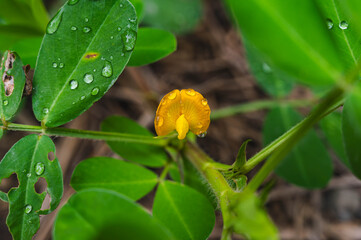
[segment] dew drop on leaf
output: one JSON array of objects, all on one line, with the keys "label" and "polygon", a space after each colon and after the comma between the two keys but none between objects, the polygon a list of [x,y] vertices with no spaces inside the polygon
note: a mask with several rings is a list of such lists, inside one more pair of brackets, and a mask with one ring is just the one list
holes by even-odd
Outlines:
[{"label": "dew drop on leaf", "polygon": [[117,30],[120,31],[123,29],[120,27],[118,27]]},{"label": "dew drop on leaf", "polygon": [[88,73],[86,74],[85,74],[83,79],[85,83],[89,84],[93,82],[94,78],[93,74]]},{"label": "dew drop on leaf", "polygon": [[4,100],[3,103],[4,106],[7,106],[8,104],[8,100]]},{"label": "dew drop on leaf", "polygon": [[70,5],[76,5],[74,4],[78,3],[79,0],[69,0],[68,3]]},{"label": "dew drop on leaf", "polygon": [[339,24],[339,28],[343,30],[347,29],[349,25],[346,21],[341,21]]},{"label": "dew drop on leaf", "polygon": [[263,72],[267,73],[271,73],[272,71],[271,67],[266,63],[265,62],[262,64],[262,68]]},{"label": "dew drop on leaf", "polygon": [[132,30],[129,29],[124,33],[122,37],[125,50],[128,51],[130,51],[134,49],[136,41],[136,33]]},{"label": "dew drop on leaf", "polygon": [[81,96],[80,100],[84,100],[85,98],[85,96]]},{"label": "dew drop on leaf", "polygon": [[49,109],[48,108],[44,108],[43,111],[43,113],[47,114],[49,111]]},{"label": "dew drop on leaf", "polygon": [[35,167],[35,172],[37,176],[38,174],[38,176],[42,174],[43,174],[43,173],[45,169],[45,167],[43,163],[39,162],[38,162]]},{"label": "dew drop on leaf", "polygon": [[95,96],[96,95],[99,93],[99,88],[95,88],[91,91],[91,95]]},{"label": "dew drop on leaf", "polygon": [[83,30],[84,33],[89,33],[91,30],[92,29],[88,27],[84,27]]},{"label": "dew drop on leaf", "polygon": [[111,63],[109,61],[105,61],[104,68],[103,66],[102,72],[102,76],[107,77],[111,77],[113,73],[113,71]]},{"label": "dew drop on leaf", "polygon": [[69,83],[71,89],[73,90],[77,88],[78,86],[78,82],[75,80],[71,80]]},{"label": "dew drop on leaf", "polygon": [[46,31],[49,34],[54,34],[58,29],[62,20],[63,10],[61,9],[53,18],[48,24]]},{"label": "dew drop on leaf", "polygon": [[27,173],[27,176],[28,178],[31,177],[32,174],[31,173]]},{"label": "dew drop on leaf", "polygon": [[330,19],[326,19],[327,28],[330,29],[332,29],[334,24],[332,20]]},{"label": "dew drop on leaf", "polygon": [[57,68],[58,66],[58,65],[55,61],[52,65],[53,68]]},{"label": "dew drop on leaf", "polygon": [[85,18],[84,21],[87,22],[90,20],[87,18]]},{"label": "dew drop on leaf", "polygon": [[122,8],[123,6],[123,4],[120,4],[119,7]]},{"label": "dew drop on leaf", "polygon": [[32,210],[32,206],[30,205],[26,205],[25,209],[25,213],[27,213],[27,214],[31,212]]},{"label": "dew drop on leaf", "polygon": [[59,68],[63,68],[64,67],[64,63],[60,63],[59,66]]},{"label": "dew drop on leaf", "polygon": [[77,27],[76,26],[72,26],[71,29],[72,31],[76,31],[77,29]]}]

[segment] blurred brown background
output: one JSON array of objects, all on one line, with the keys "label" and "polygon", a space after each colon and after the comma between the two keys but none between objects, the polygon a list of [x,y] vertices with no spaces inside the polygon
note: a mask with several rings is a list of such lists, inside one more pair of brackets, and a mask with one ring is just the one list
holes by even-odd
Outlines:
[{"label": "blurred brown background", "polygon": [[[70,128],[98,130],[102,120],[111,115],[127,116],[154,131],[153,121],[157,104],[163,95],[174,89],[192,88],[200,92],[208,99],[211,109],[216,109],[228,106],[269,98],[257,85],[248,68],[239,35],[232,26],[220,1],[204,1],[205,10],[203,19],[197,28],[193,33],[178,37],[178,50],[170,56],[152,65],[136,68],[127,68],[116,83],[106,95],[89,110],[65,126]],[[266,207],[279,229],[282,239],[361,239],[361,197],[361,182],[351,175],[349,171],[334,156],[334,177],[326,189],[310,191],[293,186],[278,179],[270,194]],[[266,110],[216,120],[211,123],[207,137],[198,141],[201,147],[216,160],[225,163],[233,163],[241,143],[248,139],[252,139],[248,146],[248,156],[252,156],[262,148],[262,125]],[[57,148],[56,154],[60,161],[64,175],[65,190],[62,205],[74,191],[69,186],[70,177],[75,166],[85,158],[97,156],[107,156],[116,157],[104,142],[66,138],[53,138]],[[51,230],[56,212],[41,218],[41,227],[34,239],[40,240],[51,239]],[[8,132],[0,142],[0,158],[4,155],[11,146],[25,134],[16,132]],[[0,200],[0,240],[12,239],[5,224],[8,205]],[[14,122],[34,125],[38,124],[31,110],[30,99]],[[297,87],[289,97],[303,99],[312,96],[305,88]],[[220,239],[222,223],[218,212],[217,224],[210,239]],[[17,185],[16,176],[1,183],[1,190],[6,190]],[[139,201],[150,210],[152,206],[152,194]],[[53,9],[61,3],[53,1],[45,1],[48,9]],[[44,191],[44,182],[37,185],[37,191]]]}]

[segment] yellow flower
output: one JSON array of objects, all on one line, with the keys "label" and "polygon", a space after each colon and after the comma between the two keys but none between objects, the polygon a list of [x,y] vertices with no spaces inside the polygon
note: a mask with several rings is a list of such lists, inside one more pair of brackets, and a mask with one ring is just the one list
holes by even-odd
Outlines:
[{"label": "yellow flower", "polygon": [[176,89],[164,96],[159,104],[154,122],[156,131],[159,136],[163,136],[168,134],[175,130],[178,132],[178,139],[184,139],[189,130],[193,132],[194,134],[199,135],[206,132],[210,123],[210,109],[207,100],[199,93],[192,89],[184,89],[180,91]]}]

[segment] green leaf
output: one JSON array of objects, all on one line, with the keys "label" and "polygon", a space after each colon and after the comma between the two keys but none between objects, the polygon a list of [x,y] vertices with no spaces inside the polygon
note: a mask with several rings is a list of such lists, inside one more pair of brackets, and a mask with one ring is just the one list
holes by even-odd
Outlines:
[{"label": "green leaf", "polygon": [[268,94],[274,97],[279,98],[286,97],[284,96],[288,95],[293,88],[295,79],[273,66],[268,62],[266,60],[254,46],[248,41],[244,37],[243,42],[246,50],[248,62],[251,70],[261,88]]},{"label": "green leaf", "polygon": [[[166,163],[168,158],[163,148],[159,147],[135,143],[113,142],[107,141],[108,144],[113,151],[122,157],[128,160],[148,166],[153,167],[161,167]],[[104,120],[101,125],[101,130],[104,131],[126,133],[147,136],[155,136],[146,129],[135,122],[127,118],[118,116],[111,116]]]},{"label": "green leaf", "polygon": [[42,41],[42,37],[36,37],[34,38],[25,38],[16,42],[13,46],[10,47],[11,50],[17,52],[21,58],[23,62],[24,65],[30,64],[31,68],[35,68],[37,57],[40,47]]},{"label": "green leaf", "polygon": [[176,34],[184,34],[193,31],[200,21],[202,17],[203,13],[203,8],[201,0],[171,0],[173,1],[165,0],[144,0],[145,6],[145,15],[143,20],[144,24],[152,27],[159,28],[172,32]]},{"label": "green leaf", "polygon": [[0,128],[0,140],[3,136],[4,132],[2,128]]},{"label": "green leaf", "polygon": [[356,19],[352,18],[349,13],[345,11],[344,4],[345,0],[317,0],[317,3],[324,16],[325,22],[326,20],[327,27],[334,38],[339,50],[339,57],[342,62],[344,62],[348,69],[352,69],[356,67],[359,58],[361,53],[360,36],[358,33]]},{"label": "green leaf", "polygon": [[[127,0],[110,0],[104,1],[82,0],[64,5],[49,23],[47,29],[47,33],[44,38],[40,50],[34,77],[33,108],[36,118],[48,127],[56,127],[73,119],[89,108],[93,103],[101,98],[115,82],[128,62],[135,44],[137,28],[137,20],[134,8]],[[48,80],[51,75],[51,81]]]},{"label": "green leaf", "polygon": [[341,120],[342,116],[340,112],[335,112],[327,116],[320,121],[320,125],[325,135],[328,142],[337,155],[344,164],[349,168],[351,167],[351,166],[346,154],[342,137],[342,127]]},{"label": "green leaf", "polygon": [[[321,188],[326,186],[332,175],[332,165],[331,160],[324,145],[318,137],[315,131],[312,128],[292,150],[285,159],[284,158],[275,171],[276,174],[293,184],[307,188]],[[265,120],[263,132],[265,145],[271,142],[296,124],[302,120],[302,116],[290,107],[284,107],[275,108],[270,112],[269,112]]]},{"label": "green leaf", "polygon": [[164,227],[143,208],[126,197],[120,194],[108,190],[96,189],[89,189],[74,194],[58,213],[54,226],[53,233],[54,240],[87,240],[91,239],[98,240],[130,239],[135,240],[170,240],[175,239]]},{"label": "green leaf", "polygon": [[127,66],[139,66],[149,64],[157,61],[167,56],[176,50],[176,46],[177,44],[175,36],[171,33],[167,31],[159,29],[149,28],[139,28],[138,33],[137,42],[133,53]]},{"label": "green leaf", "polygon": [[349,96],[346,101],[343,108],[342,121],[342,128],[343,140],[345,148],[346,153],[348,157],[350,168],[354,175],[360,179],[361,179],[361,150],[359,144],[361,137],[361,108],[360,104],[361,98],[361,85],[359,84]]},{"label": "green leaf", "polygon": [[12,119],[17,112],[19,108],[21,101],[23,93],[25,82],[25,76],[23,68],[23,64],[19,56],[15,53],[10,51],[6,51],[3,56],[0,66],[0,74],[1,78],[0,83],[0,118],[7,121]]},{"label": "green leaf", "polygon": [[252,141],[249,139],[242,143],[242,144],[239,150],[237,155],[236,160],[233,165],[233,167],[236,171],[237,170],[241,169],[246,162],[247,161],[246,152],[246,148],[249,141]]},{"label": "green leaf", "polygon": [[79,191],[90,188],[95,188],[112,190],[122,194],[134,200],[137,200],[144,196],[154,188],[158,181],[157,175],[150,171],[142,167],[116,159],[104,157],[95,157],[97,158],[92,158],[82,161],[74,170],[71,180],[71,186],[77,191]]},{"label": "green leaf", "polygon": [[231,214],[229,215],[230,219],[227,219],[228,226],[235,232],[244,236],[248,239],[257,240],[274,240],[279,239],[277,229],[272,222],[263,208],[260,200],[255,195],[251,194],[239,194],[230,199],[229,210]]},{"label": "green leaf", "polygon": [[43,33],[38,33],[32,29],[27,27],[15,25],[0,25],[0,51],[4,51],[7,50],[17,42],[25,38],[37,37],[41,35]]},{"label": "green leaf", "polygon": [[46,10],[42,0],[32,0],[28,1],[25,1],[30,5],[32,13],[36,21],[38,26],[45,32],[46,27],[49,20],[49,18]]},{"label": "green leaf", "polygon": [[173,182],[165,181],[160,183],[154,200],[153,210],[153,214],[155,218],[160,220],[178,239],[192,239],[196,240],[207,239],[212,231],[215,223],[215,216],[213,208],[209,201],[201,194],[189,187]]},{"label": "green leaf", "polygon": [[[14,239],[30,239],[37,231],[39,227],[39,214],[47,214],[53,211],[59,205],[63,191],[63,184],[61,167],[57,158],[52,161],[48,160],[48,154],[51,152],[55,153],[55,147],[51,139],[46,136],[39,136],[33,134],[23,138],[12,147],[4,157],[0,163],[0,183],[3,178],[8,178],[11,174],[16,173],[19,181],[19,187],[10,189],[8,193],[9,207],[9,214],[6,221],[12,234]],[[47,190],[40,194],[35,191],[35,184],[40,177],[45,179],[47,183]],[[45,210],[41,210],[42,204],[47,192],[51,198],[50,209]]]},{"label": "green leaf", "polygon": [[324,85],[331,84],[339,80],[344,68],[343,64],[339,58],[337,50],[331,38],[326,26],[325,19],[322,18],[313,0],[293,1],[276,0],[272,1],[264,0],[250,0],[246,1],[232,0],[226,0],[231,13],[239,26],[246,39],[250,41],[258,50],[264,54],[268,61],[278,67],[282,70],[298,78],[301,82],[312,85]]}]

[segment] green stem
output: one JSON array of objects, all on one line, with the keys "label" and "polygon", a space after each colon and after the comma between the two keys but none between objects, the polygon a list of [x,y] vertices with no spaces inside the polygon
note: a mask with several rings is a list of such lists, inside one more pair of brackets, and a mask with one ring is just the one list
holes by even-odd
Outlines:
[{"label": "green stem", "polygon": [[254,111],[276,107],[281,105],[285,105],[295,107],[301,107],[310,106],[315,103],[315,100],[309,100],[305,99],[299,100],[287,100],[278,99],[274,100],[263,100],[237,105],[232,106],[212,111],[211,115],[211,119],[214,120],[221,118],[222,118],[235,115],[240,113],[244,113]]},{"label": "green stem", "polygon": [[246,188],[246,191],[252,192],[256,191],[265,179],[275,168],[284,157],[291,151],[293,146],[306,134],[309,129],[321,119],[328,114],[335,110],[339,105],[342,100],[344,92],[339,89],[333,89],[326,97],[318,106],[308,117],[298,124],[288,132],[282,136],[272,143],[272,147],[269,147],[267,152],[261,152],[254,157],[252,165],[260,161],[266,157],[271,153],[271,148],[274,152],[261,169],[252,180]]},{"label": "green stem", "polygon": [[24,131],[43,134],[49,136],[54,136],[71,137],[85,139],[101,140],[110,141],[126,142],[133,143],[140,143],[148,145],[161,146],[166,146],[171,138],[167,137],[150,137],[138,135],[110,132],[95,131],[85,130],[72,129],[62,128],[42,128],[41,126],[23,125],[24,124],[7,123],[7,125],[0,124],[0,125],[4,130],[19,131]]}]

